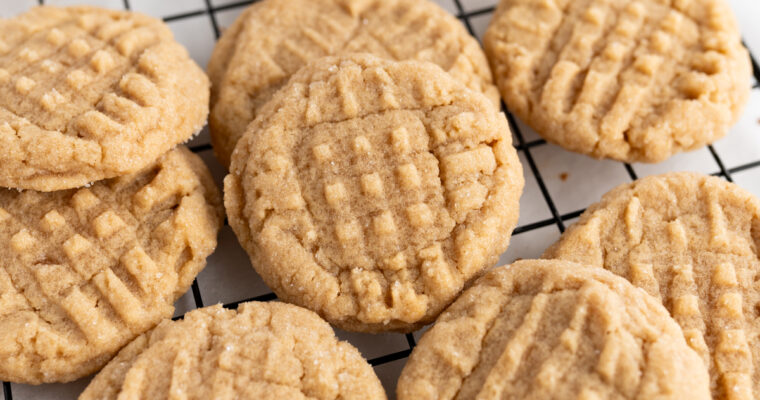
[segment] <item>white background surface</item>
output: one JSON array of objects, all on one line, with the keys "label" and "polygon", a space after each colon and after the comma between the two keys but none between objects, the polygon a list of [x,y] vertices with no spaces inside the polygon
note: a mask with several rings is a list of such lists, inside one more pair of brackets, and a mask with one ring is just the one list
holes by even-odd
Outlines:
[{"label": "white background surface", "polygon": [[[522,197],[520,221],[509,248],[499,262],[508,264],[518,258],[536,258],[558,238],[562,229],[575,221],[582,210],[611,188],[634,178],[668,171],[689,170],[718,175],[731,180],[760,197],[760,90],[756,84],[743,117],[726,138],[707,148],[676,156],[660,165],[627,165],[611,161],[599,161],[560,149],[543,141],[527,127],[518,122],[515,141],[525,173],[526,187]],[[217,0],[45,0],[46,4],[64,5],[84,3],[119,9],[128,8],[165,19],[179,41],[187,47],[192,57],[204,68],[207,63],[216,39],[216,33],[232,23],[237,16],[251,1]],[[251,267],[247,257],[229,227],[225,226],[222,231],[218,248],[197,280],[200,297],[205,305],[234,302],[258,297],[271,298],[270,292]],[[395,383],[414,340],[420,337],[421,332],[406,336],[398,334],[369,335],[343,332],[337,334],[354,344],[373,364],[390,397],[395,399]],[[491,19],[491,10],[498,0],[436,0],[443,8],[456,15],[480,38]],[[752,53],[760,57],[760,0],[729,0],[738,16],[744,39]],[[35,386],[10,384],[13,399],[74,399],[88,383],[88,378],[73,383]],[[209,145],[208,135],[205,131],[189,145],[206,161],[220,186],[225,171],[215,160]],[[0,17],[10,17],[38,4],[38,0],[0,0]],[[191,291],[177,302],[177,316],[197,307]]]}]

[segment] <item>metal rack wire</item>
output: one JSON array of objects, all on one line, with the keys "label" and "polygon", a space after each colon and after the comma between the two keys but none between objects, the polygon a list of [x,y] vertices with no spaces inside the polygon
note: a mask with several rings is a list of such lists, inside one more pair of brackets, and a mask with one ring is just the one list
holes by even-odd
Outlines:
[{"label": "metal rack wire", "polygon": [[[565,231],[566,223],[582,214],[583,209],[561,214],[557,205],[557,199],[553,198],[532,152],[544,146],[549,146],[545,140],[539,139],[528,141],[514,117],[502,104],[512,130],[516,138],[515,147],[527,162],[524,168],[526,174],[532,174],[540,192],[550,212],[551,217],[519,226],[514,230],[513,236],[523,235],[553,225],[561,232]],[[259,0],[251,0],[235,2],[214,6],[211,0],[202,0],[205,7],[162,18],[168,23],[201,16],[207,16],[216,40],[220,36],[220,29],[217,13],[230,10],[240,10]],[[757,160],[730,168],[726,167],[724,159],[712,145],[707,147],[719,170],[713,174],[729,181],[733,181],[733,174],[756,168],[760,170],[760,153]],[[461,20],[471,34],[475,36],[472,19],[478,17],[490,15],[495,7],[487,7],[466,11],[465,5],[468,0],[451,0],[453,4],[456,16]],[[369,359],[371,366],[377,367],[407,358],[416,344],[414,334],[405,334],[407,348]],[[234,309],[241,303],[249,301],[272,301],[278,299],[272,292],[223,304],[224,307]],[[203,293],[197,279],[192,283],[192,296],[195,308],[204,307]],[[755,81],[753,91],[760,94],[760,66],[755,57],[751,55]],[[211,151],[211,146],[208,142],[191,145],[191,150],[198,154]],[[12,383],[2,382],[3,392],[5,400],[13,400]],[[623,164],[630,180],[637,179],[636,167],[629,164]],[[124,9],[131,10],[130,0],[122,0]],[[393,397],[392,388],[386,387],[389,391],[389,396]],[[39,4],[43,4],[45,0],[38,0]]]}]

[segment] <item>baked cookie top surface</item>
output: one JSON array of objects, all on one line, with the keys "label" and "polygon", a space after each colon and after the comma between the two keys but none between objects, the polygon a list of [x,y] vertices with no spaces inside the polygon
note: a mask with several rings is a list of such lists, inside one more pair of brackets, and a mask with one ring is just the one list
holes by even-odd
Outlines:
[{"label": "baked cookie top surface", "polygon": [[203,162],[186,148],[181,147],[168,153],[147,169],[135,174],[96,183],[90,187],[49,193],[0,189],[0,357],[0,380],[33,383],[70,381],[89,374],[101,367],[125,344],[172,314],[174,301],[186,291],[216,245],[216,236],[222,222],[221,198]]},{"label": "baked cookie top surface", "polygon": [[161,155],[199,131],[205,123],[208,112],[209,82],[202,70],[190,59],[185,49],[175,41],[168,27],[161,21],[141,14],[88,7],[61,8],[45,6],[35,8],[12,19],[0,20],[0,104],[0,186],[49,191],[80,187],[94,181],[135,172],[155,162]]},{"label": "baked cookie top surface", "polygon": [[398,399],[503,399],[508,398],[543,399],[710,399],[707,370],[695,352],[688,347],[678,326],[658,301],[623,279],[602,269],[588,267],[565,261],[526,260],[491,270],[458,298],[439,318],[436,323],[419,341],[401,375],[397,389]]},{"label": "baked cookie top surface", "polygon": [[386,61],[367,54],[319,59],[303,69],[263,108],[235,149],[230,175],[225,178],[225,204],[231,226],[251,257],[253,265],[280,298],[310,308],[343,329],[368,331],[409,330],[430,321],[456,296],[466,282],[493,264],[506,248],[517,218],[523,183],[522,169],[513,147],[507,121],[482,94],[467,89],[432,63]]},{"label": "baked cookie top surface", "polygon": [[429,0],[263,0],[253,5],[241,15],[222,37],[215,48],[207,70],[213,84],[212,91],[210,125],[214,150],[223,165],[229,166],[231,154],[235,145],[262,106],[295,72],[309,61],[323,56],[362,52],[394,60],[421,60],[437,64],[471,89],[485,93],[497,105],[499,100],[498,92],[492,81],[491,72],[484,54],[478,43],[466,30],[460,21]]},{"label": "baked cookie top surface", "polygon": [[721,138],[738,118],[749,96],[751,68],[748,53],[742,44],[734,15],[725,0],[680,0],[663,2],[658,0],[598,0],[568,1],[502,0],[484,37],[484,45],[502,95],[509,108],[545,138],[567,149],[599,158],[609,158],[631,162],[659,162],[678,152],[692,150]]},{"label": "baked cookie top surface", "polygon": [[379,380],[370,366],[353,346],[337,339],[331,327],[313,312],[288,304],[252,302],[241,304],[237,311],[224,309],[219,305],[191,311],[178,321],[164,321],[154,329],[140,336],[118,354],[93,380],[81,396],[80,400],[95,399],[140,398],[165,398],[180,395],[188,399],[226,398],[231,399],[336,399],[385,400],[386,396]]},{"label": "baked cookie top surface", "polygon": [[543,257],[565,259],[607,269],[623,277],[660,299],[682,328],[690,346],[698,352],[710,371],[714,398],[760,398],[760,349],[757,342],[760,326],[758,315],[760,268],[760,201],[749,193],[735,185],[718,178],[692,173],[672,173],[647,178],[615,188],[584,213],[579,222],[569,228],[557,243],[548,249]]}]

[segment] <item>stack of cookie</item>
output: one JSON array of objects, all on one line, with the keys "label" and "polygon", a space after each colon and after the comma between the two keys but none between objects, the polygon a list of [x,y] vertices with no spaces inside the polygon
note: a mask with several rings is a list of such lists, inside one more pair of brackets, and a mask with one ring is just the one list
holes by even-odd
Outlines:
[{"label": "stack of cookie", "polygon": [[188,288],[216,246],[216,237],[223,220],[220,194],[202,160],[178,144],[189,139],[204,126],[208,110],[209,80],[161,21],[138,14],[82,7],[68,8],[39,7],[10,20],[0,20],[0,187],[0,243],[0,380],[29,383],[70,381],[97,371],[127,343],[173,314],[173,304]]}]

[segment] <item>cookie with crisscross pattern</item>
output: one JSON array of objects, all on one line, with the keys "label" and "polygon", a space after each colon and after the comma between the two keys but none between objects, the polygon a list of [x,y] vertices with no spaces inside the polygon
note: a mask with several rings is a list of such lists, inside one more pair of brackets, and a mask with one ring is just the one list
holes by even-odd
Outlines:
[{"label": "cookie with crisscross pattern", "polygon": [[517,218],[523,182],[522,169],[512,144],[507,121],[483,94],[470,90],[432,63],[386,61],[367,54],[324,58],[305,66],[261,111],[235,149],[230,175],[225,178],[225,203],[230,223],[259,273],[279,297],[317,311],[329,321],[347,329],[369,331],[410,330],[432,320],[468,282],[485,268],[493,265],[506,248]]},{"label": "cookie with crisscross pattern", "polygon": [[215,153],[224,165],[229,166],[231,154],[236,143],[243,134],[248,123],[256,117],[258,111],[295,72],[310,61],[320,57],[358,52],[371,53],[387,59],[428,61],[435,63],[472,89],[484,93],[498,106],[498,92],[493,84],[487,61],[478,43],[467,31],[461,22],[429,0],[261,0],[247,9],[221,37],[212,55],[208,70],[212,83],[210,126]]},{"label": "cookie with crisscross pattern", "polygon": [[423,336],[413,351],[400,377],[397,390],[399,400],[468,399],[494,400],[499,399],[568,399],[589,400],[612,399],[710,399],[708,372],[695,352],[688,347],[680,329],[659,301],[621,278],[605,270],[559,260],[526,260],[491,270],[458,298]]},{"label": "cookie with crisscross pattern", "polygon": [[679,152],[692,150],[718,140],[738,118],[749,96],[751,69],[748,54],[741,41],[735,18],[725,0],[577,0],[502,0],[484,37],[484,45],[502,95],[508,107],[546,139],[569,150],[597,157],[632,162],[659,162]]},{"label": "cookie with crisscross pattern", "polygon": [[358,350],[346,342],[337,340],[331,327],[314,313],[296,306],[274,302],[270,303],[251,302],[240,305],[237,310],[224,309],[219,305],[191,311],[178,321],[164,321],[153,330],[140,336],[118,354],[93,380],[81,396],[81,400],[95,399],[154,398],[219,399],[279,400],[283,399],[346,400],[385,400],[386,396],[377,376]]},{"label": "cookie with crisscross pattern", "polygon": [[153,163],[162,155],[200,130],[205,123],[208,111],[209,82],[204,73],[189,57],[186,50],[174,40],[169,28],[161,21],[141,14],[88,7],[61,8],[46,6],[35,8],[12,19],[0,20],[0,154],[0,186],[48,191],[80,187],[97,180],[133,173]]},{"label": "cookie with crisscross pattern", "polygon": [[698,352],[710,370],[712,391],[715,398],[744,399],[760,397],[760,351],[757,344],[760,326],[760,202],[755,196],[735,185],[719,178],[693,173],[670,173],[664,175],[649,177],[613,189],[582,215],[580,220],[566,231],[558,242],[547,250],[543,257],[565,259],[607,269],[623,277],[660,299],[683,329],[689,345]]},{"label": "cookie with crisscross pattern", "polygon": [[89,374],[101,367],[125,344],[172,314],[174,302],[186,291],[205,264],[206,257],[216,248],[216,237],[222,222],[221,199],[209,173],[201,159],[182,146],[168,153],[150,167],[137,173],[99,182],[89,187],[55,192],[18,191],[11,189],[0,189],[0,380],[33,383],[70,381]]}]

